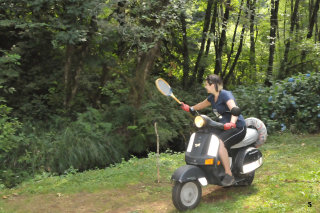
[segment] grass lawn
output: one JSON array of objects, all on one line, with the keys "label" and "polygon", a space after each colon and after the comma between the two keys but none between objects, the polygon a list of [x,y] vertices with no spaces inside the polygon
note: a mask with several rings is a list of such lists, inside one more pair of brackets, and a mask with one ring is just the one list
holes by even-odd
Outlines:
[{"label": "grass lawn", "polygon": [[[176,212],[171,200],[171,187],[170,178],[175,169],[184,164],[184,153],[169,154],[163,152],[160,156],[160,183],[157,183],[156,156],[151,153],[148,158],[142,159],[133,158],[126,162],[101,170],[94,170],[81,173],[77,173],[71,170],[68,174],[60,177],[43,174],[21,184],[17,187],[12,189],[0,189],[0,213],[15,212],[125,212],[135,213],[140,212]],[[225,188],[211,185],[203,188],[203,195],[200,205],[194,210],[189,212],[201,212],[205,213],[212,212],[320,212],[320,135],[301,135],[283,134],[269,137],[267,143],[261,147],[264,158],[264,165],[256,171],[256,175],[252,185],[248,187],[237,187]]]}]

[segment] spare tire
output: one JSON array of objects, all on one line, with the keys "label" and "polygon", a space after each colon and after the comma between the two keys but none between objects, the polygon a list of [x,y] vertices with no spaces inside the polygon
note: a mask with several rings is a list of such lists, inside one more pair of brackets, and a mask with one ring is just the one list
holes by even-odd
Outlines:
[{"label": "spare tire", "polygon": [[259,147],[264,144],[267,138],[267,129],[263,122],[257,118],[251,117],[246,119],[245,118],[246,126],[248,127],[255,128],[258,132],[259,135],[258,140],[255,144],[255,147]]}]

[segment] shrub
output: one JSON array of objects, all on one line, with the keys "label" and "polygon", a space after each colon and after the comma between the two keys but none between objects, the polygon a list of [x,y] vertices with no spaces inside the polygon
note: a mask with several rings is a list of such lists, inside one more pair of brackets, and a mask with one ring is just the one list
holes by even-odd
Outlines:
[{"label": "shrub", "polygon": [[257,88],[247,87],[241,87],[235,91],[237,97],[238,103],[242,108],[245,116],[252,116],[257,117],[264,121],[270,131],[281,130],[281,131],[288,130],[292,132],[306,132],[313,133],[320,130],[320,73],[311,73],[309,74],[300,74],[281,81],[274,82],[270,88],[262,87]]},{"label": "shrub", "polygon": [[146,84],[146,95],[142,104],[139,108],[135,108],[129,105],[123,104],[120,106],[113,107],[113,110],[109,110],[109,117],[116,131],[113,133],[120,133],[125,136],[125,144],[127,145],[129,154],[140,155],[145,155],[151,151],[156,151],[156,139],[154,122],[157,122],[160,142],[160,149],[163,150],[170,148],[184,149],[187,135],[189,132],[190,128],[189,124],[190,120],[187,114],[179,108],[178,104],[172,99],[163,95],[157,90],[153,81]]},{"label": "shrub", "polygon": [[27,177],[30,171],[32,158],[30,155],[30,144],[25,141],[23,134],[19,133],[22,125],[16,118],[11,118],[10,115],[11,109],[5,105],[0,105],[0,163],[0,182],[6,186],[11,187],[21,182],[23,179]]},{"label": "shrub", "polygon": [[78,114],[77,120],[66,124],[61,124],[65,127],[61,129],[53,126],[52,125],[49,133],[44,132],[41,138],[42,140],[46,139],[43,152],[45,161],[42,162],[47,170],[60,174],[71,168],[81,171],[98,167],[102,168],[113,163],[120,162],[122,158],[126,156],[127,150],[123,142],[123,138],[118,135],[116,136],[111,134],[112,124],[107,120],[104,112],[89,107],[86,112]]}]

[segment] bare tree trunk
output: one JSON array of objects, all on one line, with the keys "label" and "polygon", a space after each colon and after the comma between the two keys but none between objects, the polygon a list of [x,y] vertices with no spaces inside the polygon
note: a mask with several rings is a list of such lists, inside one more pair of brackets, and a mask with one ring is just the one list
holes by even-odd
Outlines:
[{"label": "bare tree trunk", "polygon": [[237,62],[239,58],[242,51],[244,37],[245,29],[246,31],[246,26],[244,25],[242,29],[240,37],[240,41],[239,45],[235,58],[229,71],[227,75],[223,79],[224,86],[225,84],[226,86],[228,82],[230,77],[232,76],[234,71],[237,64]]},{"label": "bare tree trunk", "polygon": [[73,80],[73,84],[71,90],[71,94],[69,102],[69,106],[70,108],[71,101],[74,100],[76,94],[78,89],[79,84],[80,74],[82,73],[83,63],[83,59],[80,59],[78,67],[76,68],[74,76],[72,80]]},{"label": "bare tree trunk", "polygon": [[287,68],[289,64],[288,57],[290,51],[291,39],[290,37],[292,36],[294,29],[295,25],[296,26],[298,10],[300,0],[295,0],[295,3],[293,12],[291,17],[290,34],[290,35],[285,44],[285,48],[284,57],[281,63],[281,65],[279,73],[279,78],[281,79],[285,78],[288,74],[289,72],[288,68]]},{"label": "bare tree trunk", "polygon": [[[67,44],[65,53],[66,55],[66,59],[64,67],[64,90],[65,96],[63,105],[66,110],[70,110],[71,107],[78,90],[80,77],[83,70],[84,64],[85,59],[88,54],[89,49],[88,42],[83,42],[76,45]],[[92,37],[97,30],[98,30],[96,22],[96,17],[92,15],[90,23],[90,29],[87,35],[89,37],[88,40]]]},{"label": "bare tree trunk", "polygon": [[109,70],[109,68],[106,63],[104,64],[102,64],[102,72],[100,78],[99,86],[96,90],[96,91],[92,99],[92,101],[97,108],[101,108],[101,102],[100,104],[101,94],[101,90],[100,88],[105,86],[107,82],[108,78]]},{"label": "bare tree trunk", "polygon": [[88,48],[86,43],[81,46],[80,52],[79,50],[78,52],[73,45],[67,45],[66,50],[66,61],[64,69],[64,75],[65,93],[64,106],[66,110],[69,110],[76,95],[78,89],[80,76],[82,72],[84,64],[84,60],[87,54]]},{"label": "bare tree trunk", "polygon": [[[284,18],[283,21],[283,39],[286,40],[286,28],[287,24],[286,26],[286,20],[288,19]],[[286,0],[285,4],[284,17],[288,16],[287,15],[287,1],[289,0]]]},{"label": "bare tree trunk", "polygon": [[[209,39],[208,37],[205,53],[205,58],[207,61],[208,57],[210,48],[212,40],[211,41],[211,37],[214,38],[215,38],[216,26],[217,14],[218,0],[215,0],[213,8],[213,12],[210,29],[209,35]],[[205,68],[204,64],[201,64],[201,66],[199,70],[198,77],[198,81],[200,84],[203,79],[203,75],[204,75]]]},{"label": "bare tree trunk", "polygon": [[132,103],[134,107],[138,108],[141,106],[141,102],[144,94],[145,87],[145,83],[150,70],[153,68],[154,63],[159,55],[160,51],[160,41],[158,41],[155,45],[155,46],[150,49],[145,53],[139,56],[138,61],[135,72],[136,74],[135,78],[134,78],[132,90],[130,98]]},{"label": "bare tree trunk", "polygon": [[[126,5],[126,1],[124,0],[119,0],[118,3],[117,7],[114,12],[117,14],[116,17],[117,20],[120,26],[126,25],[125,24],[125,20],[126,12],[125,14]],[[125,57],[126,47],[126,42],[120,36],[117,46],[117,51],[116,49],[117,54],[122,61]]]},{"label": "bare tree trunk", "polygon": [[308,7],[309,15],[308,13],[309,17],[308,15],[309,20],[309,24],[311,22],[312,14],[312,10],[313,12],[312,8],[314,8],[314,1],[313,0],[309,0],[309,2],[307,3],[309,3]]},{"label": "bare tree trunk", "polygon": [[233,54],[235,44],[235,40],[237,32],[237,30],[239,23],[242,11],[243,1],[244,0],[241,0],[240,7],[236,23],[234,31],[233,36],[231,47],[231,49],[228,55],[227,56],[227,61],[221,76],[223,79],[226,74],[227,70],[227,69],[231,60],[231,57]]},{"label": "bare tree trunk", "polygon": [[316,20],[315,26],[315,30],[314,43],[317,43],[319,34],[318,27],[318,23]]},{"label": "bare tree trunk", "polygon": [[216,60],[215,69],[214,73],[218,75],[222,73],[222,60],[223,48],[225,44],[226,38],[226,32],[229,16],[230,6],[231,0],[227,0],[225,4],[226,4],[225,8],[225,12],[223,17],[222,26],[222,30],[216,53]]},{"label": "bare tree trunk", "polygon": [[[247,28],[247,24],[243,24],[242,30],[240,36],[240,40],[238,49],[235,57],[227,75],[225,76],[224,76],[226,72],[226,66],[223,75],[224,86],[225,84],[226,86],[231,76],[233,76],[233,74],[239,58],[241,54],[243,45],[244,37],[245,32]],[[249,19],[251,18],[250,16],[248,17],[248,12],[250,8],[250,0],[247,0],[246,8],[245,13],[246,15]],[[241,13],[241,9],[240,9],[238,17],[237,23],[238,25],[239,21]],[[231,49],[232,51],[230,55],[232,54],[233,50],[233,44],[232,47]],[[241,1],[241,8],[243,4],[243,1]],[[235,36],[233,38],[233,43],[235,42],[234,40]],[[236,28],[234,34],[236,33]]]},{"label": "bare tree trunk", "polygon": [[255,51],[255,35],[254,37],[255,31],[254,27],[255,25],[255,18],[256,14],[255,12],[256,0],[251,1],[249,0],[250,21],[250,65],[251,79],[255,82],[257,77],[256,72],[257,74],[257,70],[255,56],[256,58]]},{"label": "bare tree trunk", "polygon": [[[130,83],[131,84],[129,100],[134,107],[138,109],[141,106],[144,95],[145,90],[145,86],[148,75],[154,66],[155,61],[156,61],[160,54],[160,49],[161,41],[160,39],[156,40],[156,36],[154,35],[143,40],[149,43],[153,42],[154,46],[149,49],[145,52],[138,53],[136,67],[134,71],[134,77]],[[154,28],[161,28],[166,24],[164,19],[158,23],[155,21],[140,23],[146,26]],[[154,12],[163,11],[171,1],[167,0],[163,0],[156,3],[159,3],[157,7],[153,8]]]},{"label": "bare tree trunk", "polygon": [[182,80],[183,88],[185,88],[187,87],[189,75],[190,67],[189,51],[188,46],[187,29],[186,17],[184,12],[182,12],[180,16],[181,23],[182,27],[183,41],[183,46],[182,50],[183,58],[183,78]]},{"label": "bare tree trunk", "polygon": [[271,12],[270,21],[271,25],[270,28],[269,55],[269,60],[268,64],[267,75],[265,80],[265,84],[269,86],[271,85],[271,83],[270,78],[272,77],[273,69],[274,54],[275,50],[276,34],[277,24],[278,20],[278,16],[279,0],[271,0]]},{"label": "bare tree trunk", "polygon": [[[311,14],[310,13],[309,25],[308,30],[307,39],[309,39],[311,38],[313,33],[314,26],[315,24],[317,28],[317,14],[319,10],[319,6],[320,0],[317,0],[315,4],[316,5],[311,5],[311,6],[310,10],[309,10]],[[303,50],[301,56],[301,61],[304,61],[306,57],[307,53],[307,51],[305,50]],[[311,10],[311,9],[313,6],[313,10]]]},{"label": "bare tree trunk", "polygon": [[208,31],[210,24],[211,14],[212,10],[213,0],[208,0],[208,2],[205,17],[203,28],[203,30],[201,44],[200,50],[199,50],[196,62],[192,76],[190,83],[190,85],[192,85],[196,78],[198,73],[198,69],[201,62],[201,59],[204,51],[205,45],[207,38]]},{"label": "bare tree trunk", "polygon": [[64,67],[64,102],[63,104],[66,109],[68,108],[70,99],[70,81],[72,69],[72,56],[74,52],[74,47],[71,45],[67,45],[66,50],[66,61]]}]

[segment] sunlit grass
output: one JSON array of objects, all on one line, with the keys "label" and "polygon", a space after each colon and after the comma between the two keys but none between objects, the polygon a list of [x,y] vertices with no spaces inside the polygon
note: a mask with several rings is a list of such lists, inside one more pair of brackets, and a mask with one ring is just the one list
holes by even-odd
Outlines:
[{"label": "sunlit grass", "polygon": [[[297,135],[286,134],[269,137],[267,143],[261,147],[264,158],[264,165],[257,171],[253,184],[248,187],[216,188],[202,197],[202,201],[196,209],[190,212],[310,212],[320,212],[320,139],[320,135]],[[42,174],[31,180],[25,182],[13,189],[3,189],[0,194],[1,197],[15,194],[26,196],[61,193],[66,194],[75,194],[83,192],[92,193],[97,193],[105,191],[124,192],[129,191],[124,205],[133,206],[160,200],[173,208],[167,212],[176,212],[171,203],[171,187],[170,178],[175,169],[184,164],[184,153],[161,153],[160,158],[160,183],[157,183],[157,159],[155,154],[150,154],[148,158],[141,159],[133,158],[129,160],[105,169],[88,171],[80,173],[70,170],[70,173],[59,177]],[[19,208],[9,205],[3,198],[0,202],[0,212],[13,212]],[[108,203],[104,208],[112,208],[112,204]],[[146,209],[139,212],[153,212]]]}]

